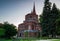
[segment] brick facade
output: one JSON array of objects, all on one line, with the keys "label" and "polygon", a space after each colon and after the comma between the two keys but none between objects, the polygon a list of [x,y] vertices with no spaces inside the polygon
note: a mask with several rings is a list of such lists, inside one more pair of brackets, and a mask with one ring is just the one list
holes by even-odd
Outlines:
[{"label": "brick facade", "polygon": [[33,9],[34,10],[30,13],[26,15],[25,16],[25,21],[22,23],[18,25],[18,37],[37,37],[38,36],[38,32],[42,31],[41,30],[41,28],[38,21],[38,15],[36,13],[35,9],[35,5],[34,3]]}]

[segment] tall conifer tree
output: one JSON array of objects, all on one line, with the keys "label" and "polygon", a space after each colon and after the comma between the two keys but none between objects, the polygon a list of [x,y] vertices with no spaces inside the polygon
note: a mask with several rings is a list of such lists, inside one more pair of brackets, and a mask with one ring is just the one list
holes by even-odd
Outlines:
[{"label": "tall conifer tree", "polygon": [[49,19],[51,11],[51,2],[48,1],[50,0],[45,0],[44,5],[43,12],[41,16],[40,17],[40,21],[42,28],[42,35],[44,36],[48,36],[49,32]]},{"label": "tall conifer tree", "polygon": [[49,23],[53,24],[51,26],[51,31],[52,37],[55,37],[56,35],[56,21],[58,17],[58,10],[55,4],[56,3],[54,3],[52,8],[50,16],[52,16],[50,18],[51,22]]}]

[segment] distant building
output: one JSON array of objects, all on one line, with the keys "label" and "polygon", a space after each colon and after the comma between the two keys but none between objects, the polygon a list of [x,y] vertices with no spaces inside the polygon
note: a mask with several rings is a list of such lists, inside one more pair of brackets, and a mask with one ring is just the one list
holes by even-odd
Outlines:
[{"label": "distant building", "polygon": [[25,21],[22,23],[18,25],[18,37],[37,37],[38,36],[38,32],[42,31],[41,30],[41,27],[38,21],[38,15],[36,13],[35,9],[35,5],[34,3],[33,9],[34,10],[30,13],[26,15],[25,16]]}]

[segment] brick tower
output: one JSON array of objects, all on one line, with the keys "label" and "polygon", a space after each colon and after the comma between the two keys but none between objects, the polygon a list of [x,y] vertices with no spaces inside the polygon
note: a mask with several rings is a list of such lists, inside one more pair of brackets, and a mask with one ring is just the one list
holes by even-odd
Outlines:
[{"label": "brick tower", "polygon": [[41,28],[38,21],[38,14],[37,16],[35,8],[35,4],[34,2],[33,11],[32,12],[26,15],[25,16],[25,21],[22,23],[18,25],[18,37],[37,37],[38,36],[38,32],[40,32]]}]

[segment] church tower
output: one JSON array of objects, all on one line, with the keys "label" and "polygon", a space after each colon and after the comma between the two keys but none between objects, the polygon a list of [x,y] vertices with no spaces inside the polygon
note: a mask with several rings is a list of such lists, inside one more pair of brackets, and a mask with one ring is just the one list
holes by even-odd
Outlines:
[{"label": "church tower", "polygon": [[25,23],[26,21],[31,22],[36,22],[37,24],[38,20],[38,15],[36,13],[35,6],[35,2],[33,8],[33,9],[31,13],[28,13],[25,17]]},{"label": "church tower", "polygon": [[[25,15],[25,19],[24,22],[18,25],[18,35],[19,37],[37,37],[38,36],[38,32],[39,32],[41,28],[38,21],[38,15],[36,13],[35,6],[35,2],[33,8],[33,9],[31,13],[27,13],[29,14]],[[26,32],[28,32],[28,35],[26,36],[25,33]]]}]

